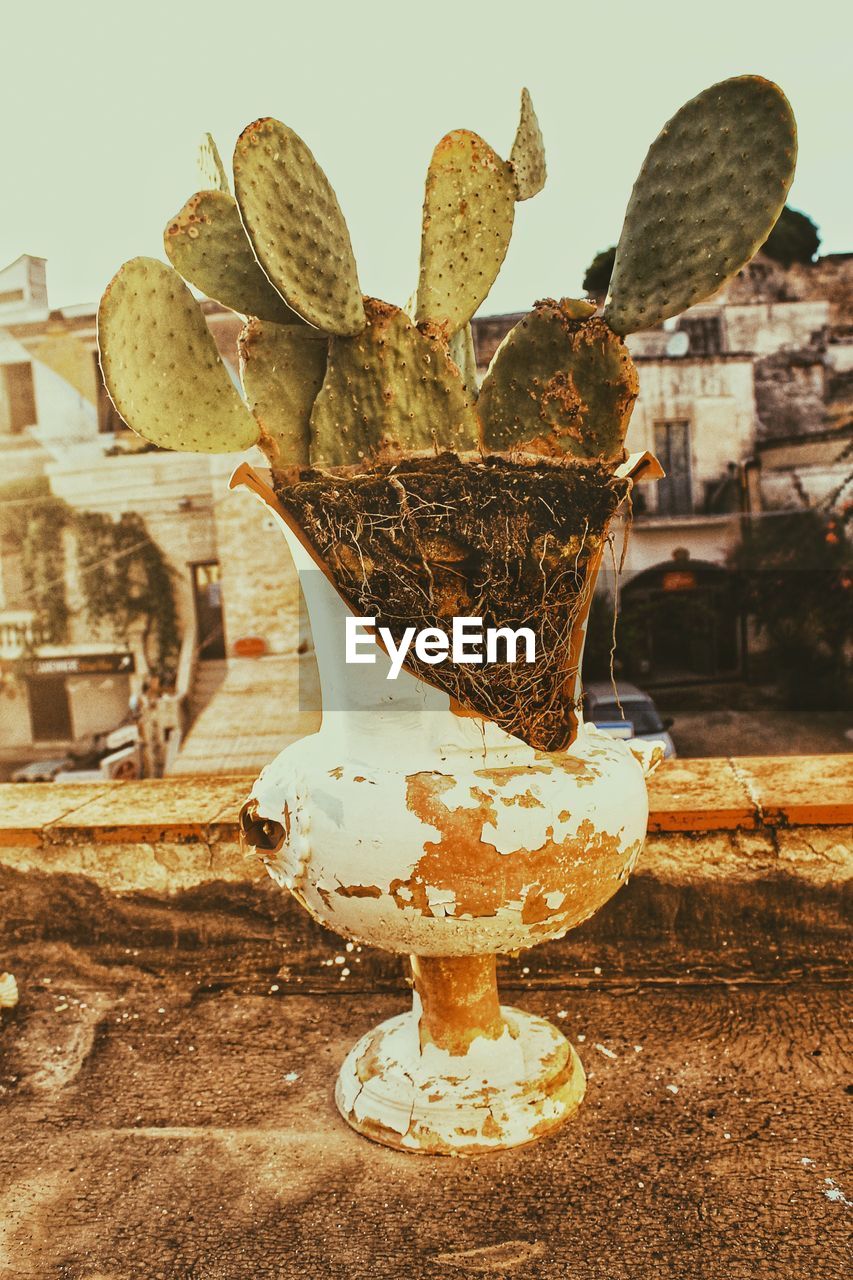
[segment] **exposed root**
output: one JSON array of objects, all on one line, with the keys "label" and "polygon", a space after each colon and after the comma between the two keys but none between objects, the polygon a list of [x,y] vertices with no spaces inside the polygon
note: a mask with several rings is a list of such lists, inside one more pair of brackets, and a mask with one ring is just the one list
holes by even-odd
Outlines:
[{"label": "exposed root", "polygon": [[607,525],[629,485],[604,465],[571,460],[523,462],[495,456],[468,462],[448,453],[436,458],[418,457],[352,474],[311,471],[275,477],[277,497],[299,524],[346,602],[361,616],[375,616],[398,640],[407,626],[448,630],[453,616],[480,617],[484,627],[530,627],[536,638],[536,662],[424,665],[410,649],[407,667],[428,682],[445,690],[463,706],[491,720],[537,748],[555,751],[569,744],[577,727],[574,688],[580,652],[580,631],[587,614]]}]

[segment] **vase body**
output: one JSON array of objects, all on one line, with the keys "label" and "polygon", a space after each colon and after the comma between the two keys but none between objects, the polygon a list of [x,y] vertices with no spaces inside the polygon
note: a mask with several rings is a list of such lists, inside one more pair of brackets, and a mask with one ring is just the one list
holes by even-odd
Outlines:
[{"label": "vase body", "polygon": [[648,821],[644,763],[627,745],[581,724],[570,748],[553,753],[536,750],[479,717],[454,712],[447,694],[420,682],[403,670],[395,681],[387,678],[391,660],[377,647],[373,666],[345,664],[344,623],[349,610],[289,525],[276,513],[294,558],[311,619],[324,704],[320,731],[286,748],[260,775],[243,810],[243,825],[275,880],[292,892],[319,922],[350,939],[414,957],[415,1008],[363,1037],[344,1063],[336,1095],[341,1112],[361,1132],[404,1150],[471,1152],[529,1141],[570,1115],[583,1095],[583,1070],[563,1035],[545,1020],[498,1006],[493,957],[561,936],[601,908],[628,877],[640,853]]}]

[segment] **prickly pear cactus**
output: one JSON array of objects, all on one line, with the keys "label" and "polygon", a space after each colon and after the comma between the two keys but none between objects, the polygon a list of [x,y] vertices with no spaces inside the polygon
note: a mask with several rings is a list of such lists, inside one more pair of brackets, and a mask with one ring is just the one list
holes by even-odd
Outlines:
[{"label": "prickly pear cactus", "polygon": [[592,317],[595,308],[584,301],[542,301],[507,335],[495,356],[480,393],[479,406],[485,447],[497,451],[517,449],[550,454],[617,461],[622,459],[624,436],[638,389],[636,369],[622,340],[601,320]]},{"label": "prickly pear cactus", "polygon": [[269,442],[268,451],[274,466],[309,466],[311,445],[310,421],[312,410],[323,384],[327,369],[328,341],[324,335],[304,325],[280,325],[253,318],[246,325],[239,338],[241,379],[253,414]]},{"label": "prickly pear cactus", "polygon": [[[653,325],[716,292],[766,238],[784,204],[793,174],[797,138],[790,108],[778,87],[756,77],[739,77],[711,87],[679,110],[653,143],[631,195],[603,316],[587,301],[547,299],[537,303],[500,344],[480,389],[470,320],[488,295],[507,252],[518,202],[535,196],[546,181],[542,135],[526,89],[509,161],[470,130],[454,130],[438,142],[426,176],[418,285],[406,310],[362,295],[348,230],[334,190],[306,144],[286,125],[265,117],[241,134],[234,153],[234,197],[212,138],[204,147],[205,190],[194,195],[166,227],[166,253],[178,271],[150,259],[135,259],[120,270],[100,302],[99,340],[105,383],[125,422],[157,445],[199,451],[240,451],[259,444],[271,464],[278,500],[350,606],[388,626],[396,638],[407,624],[433,628],[452,615],[481,616],[486,625],[530,624],[536,631],[537,667],[519,676],[513,665],[428,667],[417,674],[445,689],[457,702],[538,747],[552,751],[569,744],[577,726],[575,700],[584,622],[610,521],[630,484],[619,467],[638,382],[623,336]],[[244,401],[219,355],[203,314],[180,276],[247,319],[238,343]]]},{"label": "prickly pear cactus", "polygon": [[513,170],[481,137],[465,129],[446,134],[434,150],[427,177],[423,214],[420,274],[416,298],[415,320],[433,325],[449,339],[470,320],[487,295],[501,267],[509,245],[513,225],[516,193]]},{"label": "prickly pear cactus", "polygon": [[333,189],[305,143],[290,128],[268,117],[254,122],[240,135],[234,155],[235,192],[244,223],[261,266],[291,308],[311,324],[331,334],[352,335],[362,330],[366,321],[349,233]]},{"label": "prickly pear cactus", "polygon": [[604,317],[614,331],[622,335],[656,325],[710,295],[737,272],[761,246],[781,213],[793,176],[796,154],[796,126],[790,106],[776,85],[757,76],[743,76],[712,86],[683,106],[665,126],[649,150],[633,189],[618,246]]},{"label": "prickly pear cactus", "polygon": [[311,416],[311,458],[314,465],[329,466],[439,448],[467,451],[478,447],[477,417],[458,371],[437,340],[423,335],[400,309],[373,299],[364,299],[368,323],[362,333],[352,338],[336,338],[331,341],[326,377]]},{"label": "prickly pear cactus", "polygon": [[98,314],[98,342],[104,379],[117,409],[129,426],[151,442],[168,448],[198,452],[217,452],[246,449],[258,441],[260,428],[243,403],[223,363],[197,303],[176,271],[155,259],[139,257],[123,265],[102,296]]},{"label": "prickly pear cactus", "polygon": [[196,193],[167,225],[164,234],[164,245],[167,257],[180,274],[209,297],[241,314],[254,316],[280,324],[301,323],[299,316],[291,310],[261,269],[244,230],[236,202],[230,194],[220,189]]},{"label": "prickly pear cactus", "polygon": [[198,164],[204,190],[218,190],[230,194],[230,187],[226,170],[216,143],[212,135],[208,131],[204,136],[198,152]]},{"label": "prickly pear cactus", "polygon": [[516,198],[521,201],[531,198],[543,189],[546,179],[546,170],[544,142],[529,92],[525,87],[522,91],[519,125],[510,155],[510,162],[516,185]]},{"label": "prickly pear cactus", "polygon": [[449,355],[458,368],[465,390],[472,398],[476,400],[478,387],[477,372],[477,360],[472,329],[469,322],[459,330],[450,341],[449,348]]},{"label": "prickly pear cactus", "polygon": [[[405,315],[389,305],[362,298],[349,233],[335,193],[307,145],[287,126],[269,117],[253,122],[239,138],[234,155],[234,198],[214,141],[208,134],[201,159],[209,189],[195,194],[165,229],[166,254],[186,280],[251,321],[241,342],[244,385],[255,422],[222,369],[193,299],[155,264],[130,263],[106,294],[101,317],[102,360],[108,387],[120,412],[143,436],[177,448],[240,450],[256,439],[275,465],[361,466],[408,452],[472,449],[618,462],[636,390],[636,375],[620,336],[656,323],[715,292],[765,239],[785,201],[793,174],[797,138],[790,106],[777,86],[749,75],[710,87],[677,112],[652,145],[631,195],[603,318],[588,316],[588,303],[541,302],[508,336],[492,362],[479,397],[470,319],[488,294],[509,246],[517,202],[537,194],[546,179],[542,136],[528,91],[523,90],[519,123],[508,162],[472,131],[455,130],[438,142],[427,172],[418,288]],[[182,333],[182,360],[172,360],[168,333]],[[332,339],[327,363],[325,343],[307,336],[319,333]],[[154,328],[169,316],[165,342]]]}]

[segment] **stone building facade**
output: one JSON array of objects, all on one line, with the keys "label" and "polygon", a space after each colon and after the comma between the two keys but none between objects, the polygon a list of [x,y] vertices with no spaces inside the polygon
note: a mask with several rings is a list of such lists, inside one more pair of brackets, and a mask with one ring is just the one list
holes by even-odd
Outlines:
[{"label": "stone building facade", "polygon": [[[96,307],[50,309],[44,261],[25,256],[0,272],[0,498],[11,511],[29,482],[42,478],[51,493],[77,512],[98,512],[118,520],[125,511],[137,513],[171,569],[182,647],[179,669],[190,703],[200,666],[223,664],[242,637],[260,637],[269,653],[294,653],[298,643],[298,583],[288,571],[284,539],[269,537],[267,513],[245,495],[228,492],[227,479],[236,459],[171,453],[149,448],[124,426],[110,403],[101,379],[96,350]],[[140,633],[115,635],[108,624],[88,616],[69,546],[57,574],[63,578],[70,617],[62,644],[38,644],[36,614],[21,572],[20,547],[7,537],[0,552],[0,763],[58,754],[118,725],[149,672]],[[211,328],[235,377],[238,319],[215,304],[205,304]]]},{"label": "stone building facade", "polygon": [[[635,662],[629,672],[647,683],[732,676],[742,673],[749,637],[737,611],[728,562],[746,519],[772,518],[775,512],[839,501],[853,472],[853,254],[838,254],[786,268],[760,254],[715,297],[654,330],[631,335],[627,342],[639,371],[640,389],[626,440],[629,451],[649,450],[659,456],[668,476],[637,490],[620,583],[624,649],[633,650]],[[485,317],[474,322],[478,366],[482,375],[502,338],[520,316]],[[605,565],[600,587],[612,597],[616,590],[616,573]]]},{"label": "stone building facade", "polygon": [[[759,255],[720,295],[659,328],[628,339],[642,384],[627,438],[630,450],[649,449],[661,458],[668,477],[638,491],[622,577],[623,607],[633,599],[646,630],[643,678],[712,677],[737,673],[742,665],[744,638],[732,610],[727,562],[745,517],[832,499],[850,474],[853,430],[853,255],[833,255],[787,270]],[[95,306],[50,309],[44,261],[24,255],[0,273],[0,460],[3,485],[44,476],[53,494],[78,511],[137,512],[172,569],[182,642],[178,681],[195,711],[217,684],[199,682],[199,673],[259,660],[239,657],[248,649],[283,660],[307,641],[298,586],[286,548],[267,511],[244,492],[229,492],[227,479],[238,458],[167,453],[147,447],[124,427],[108,400],[96,361]],[[66,644],[34,647],[33,612],[23,586],[14,546],[0,546],[0,662],[7,669],[0,700],[0,761],[54,751],[114,726],[147,673],[139,636],[113,634],[84,615],[69,558],[65,568],[71,615]],[[26,651],[52,673],[51,695],[67,701],[66,737],[46,738],[36,725],[36,667],[20,679],[20,656]],[[519,314],[478,318],[473,326],[480,375]],[[235,379],[238,319],[214,303],[204,303],[208,321]],[[661,618],[670,620],[669,639],[653,632]],[[604,589],[614,591],[614,578],[604,573]]]}]

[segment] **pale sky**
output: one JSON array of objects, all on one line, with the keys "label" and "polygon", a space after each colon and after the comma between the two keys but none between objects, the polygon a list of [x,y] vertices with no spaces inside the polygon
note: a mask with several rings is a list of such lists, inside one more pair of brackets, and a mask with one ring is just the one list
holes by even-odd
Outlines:
[{"label": "pale sky", "polygon": [[0,267],[24,252],[46,257],[51,304],[94,302],[120,262],[141,253],[162,257],[162,227],[199,185],[195,153],[204,130],[213,132],[227,161],[240,129],[260,115],[275,115],[302,135],[331,179],[349,223],[363,291],[402,305],[416,281],[423,179],[433,145],[451,128],[479,131],[504,157],[512,144],[521,86],[529,87],[545,138],[550,177],[543,193],[518,207],[510,254],[482,312],[525,310],[540,296],[578,294],[585,267],[595,252],[618,239],[624,207],[647,147],[670,114],[702,88],[732,74],[757,73],[779,82],[792,103],[799,124],[799,164],[790,202],[813,216],[823,235],[822,253],[853,250],[853,30],[852,5],[815,0],[646,0],[579,3],[575,0],[478,1],[327,0],[323,3],[259,0],[77,0],[0,0],[0,152],[4,186],[0,227]]}]

